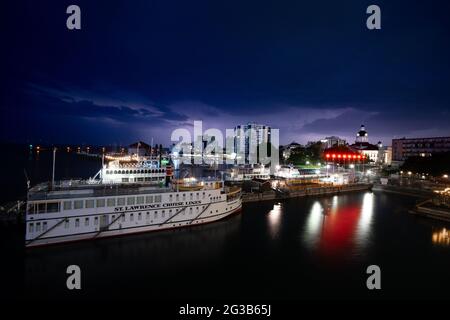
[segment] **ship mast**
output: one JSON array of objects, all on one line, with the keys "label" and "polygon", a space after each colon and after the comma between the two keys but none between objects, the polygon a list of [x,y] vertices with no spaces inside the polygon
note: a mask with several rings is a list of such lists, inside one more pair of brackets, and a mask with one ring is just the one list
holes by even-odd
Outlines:
[{"label": "ship mast", "polygon": [[54,187],[55,179],[55,168],[56,152],[56,147],[53,147],[53,156],[52,173],[52,180],[51,185],[52,189]]}]

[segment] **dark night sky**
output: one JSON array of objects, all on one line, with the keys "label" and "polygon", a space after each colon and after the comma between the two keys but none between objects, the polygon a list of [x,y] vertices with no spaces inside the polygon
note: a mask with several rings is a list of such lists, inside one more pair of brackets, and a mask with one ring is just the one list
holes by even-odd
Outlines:
[{"label": "dark night sky", "polygon": [[[254,121],[280,128],[281,142],[285,143],[295,140],[302,143],[329,135],[339,135],[352,141],[361,123],[366,125],[372,143],[380,139],[387,145],[393,137],[433,136],[450,135],[450,1],[299,1],[161,1],[44,1],[4,0],[1,5],[1,115],[1,141],[52,143],[127,144],[139,139],[167,144],[174,128],[191,126],[194,120],[204,120],[204,128],[233,128],[236,124]],[[66,30],[66,7],[71,4],[79,4],[82,12],[82,31]],[[377,3],[382,9],[382,30],[370,31],[366,28],[366,7]]]}]

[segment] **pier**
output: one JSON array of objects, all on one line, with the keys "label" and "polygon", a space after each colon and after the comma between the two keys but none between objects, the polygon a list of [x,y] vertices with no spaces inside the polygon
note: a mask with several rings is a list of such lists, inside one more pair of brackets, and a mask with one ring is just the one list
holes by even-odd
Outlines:
[{"label": "pier", "polygon": [[309,196],[317,196],[335,194],[360,191],[371,190],[373,184],[357,183],[358,184],[334,185],[328,185],[324,186],[320,185],[316,186],[307,186],[301,189],[292,190],[290,191],[286,190],[274,189],[267,191],[259,193],[244,193],[242,196],[242,203],[250,202],[254,202],[285,199],[302,197]]}]

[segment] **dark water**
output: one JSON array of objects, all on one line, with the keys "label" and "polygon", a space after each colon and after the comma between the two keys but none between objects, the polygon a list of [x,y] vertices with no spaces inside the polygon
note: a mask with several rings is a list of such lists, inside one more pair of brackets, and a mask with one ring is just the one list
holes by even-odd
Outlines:
[{"label": "dark water", "polygon": [[[36,249],[25,252],[22,247],[22,231],[11,227],[2,233],[2,250],[9,250],[14,257],[11,264],[9,283],[15,288],[15,294],[29,298],[53,299],[80,298],[96,299],[119,298],[139,298],[155,300],[229,299],[244,298],[262,299],[369,298],[450,298],[450,243],[438,235],[449,225],[412,216],[406,211],[415,204],[416,198],[380,193],[363,192],[329,197],[292,199],[281,203],[275,202],[245,204],[242,213],[213,224],[182,229]],[[80,266],[82,273],[82,290],[75,292],[66,290],[66,267],[73,264]],[[366,289],[366,267],[372,264],[380,265],[382,290],[375,292]]]}]

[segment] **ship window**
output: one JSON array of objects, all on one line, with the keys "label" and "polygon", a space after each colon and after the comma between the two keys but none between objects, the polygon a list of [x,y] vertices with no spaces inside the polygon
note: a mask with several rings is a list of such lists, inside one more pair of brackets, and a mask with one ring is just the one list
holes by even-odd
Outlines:
[{"label": "ship window", "polygon": [[139,183],[140,182],[144,181],[144,178],[142,177],[140,177],[136,179]]},{"label": "ship window", "polygon": [[144,198],[143,196],[140,196],[136,197],[136,204],[144,204]]},{"label": "ship window", "polygon": [[161,202],[161,195],[157,195],[156,197],[155,195],[155,202]]},{"label": "ship window", "polygon": [[134,215],[132,212],[130,215],[130,221],[133,221],[134,219]]},{"label": "ship window", "polygon": [[69,224],[69,220],[66,220],[65,223],[65,227],[66,229],[69,228],[70,222]]},{"label": "ship window", "polygon": [[128,197],[127,200],[127,205],[134,205],[135,203],[135,197]]},{"label": "ship window", "polygon": [[79,227],[80,223],[80,219],[78,218],[76,219],[75,220],[75,227]]},{"label": "ship window", "polygon": [[114,174],[117,174],[117,170],[114,170]]},{"label": "ship window", "polygon": [[47,229],[47,222],[43,222],[43,231],[46,231]]},{"label": "ship window", "polygon": [[64,200],[63,205],[64,210],[71,210],[72,208],[72,202],[70,201],[65,201]]},{"label": "ship window", "polygon": [[196,194],[196,199],[199,200],[199,193]]},{"label": "ship window", "polygon": [[89,218],[85,218],[85,226],[89,226]]},{"label": "ship window", "polygon": [[34,224],[33,223],[29,223],[29,232],[32,233],[34,232]]},{"label": "ship window", "polygon": [[99,207],[105,207],[105,199],[97,199],[96,202],[96,206]]},{"label": "ship window", "polygon": [[45,213],[46,211],[45,207],[45,203],[39,203],[38,206],[38,213]]},{"label": "ship window", "polygon": [[129,182],[129,178],[122,178],[122,182]]},{"label": "ship window", "polygon": [[138,220],[142,220],[142,214],[140,213],[138,213]]},{"label": "ship window", "polygon": [[107,206],[110,207],[114,207],[116,204],[116,199],[114,198],[108,198],[107,201]]},{"label": "ship window", "polygon": [[88,200],[86,200],[85,203],[85,208],[94,208],[94,200],[92,199]]},{"label": "ship window", "polygon": [[114,221],[115,217],[115,215],[112,215],[112,221]]},{"label": "ship window", "polygon": [[122,217],[122,222],[125,222],[125,214],[123,214]]},{"label": "ship window", "polygon": [[146,203],[153,203],[153,196],[146,196]]},{"label": "ship window", "polygon": [[125,204],[125,198],[118,198],[117,201],[117,205],[120,206],[126,205]]},{"label": "ship window", "polygon": [[148,220],[150,216],[149,212],[147,212],[146,215],[146,219]]},{"label": "ship window", "polygon": [[74,203],[74,209],[82,209],[83,207],[83,201],[81,200],[75,200]]},{"label": "ship window", "polygon": [[40,222],[37,222],[36,225],[36,232],[39,232],[40,230]]},{"label": "ship window", "polygon": [[28,203],[28,208],[27,210],[28,214],[34,214],[35,212],[35,204],[33,203],[29,204]]},{"label": "ship window", "polygon": [[158,217],[157,210],[154,214],[154,219],[156,219]]},{"label": "ship window", "polygon": [[59,206],[60,206],[59,202],[50,202],[48,203],[47,204],[47,211],[48,213],[59,212],[60,210]]},{"label": "ship window", "polygon": [[193,200],[193,195],[194,194],[190,193],[190,200]]}]

